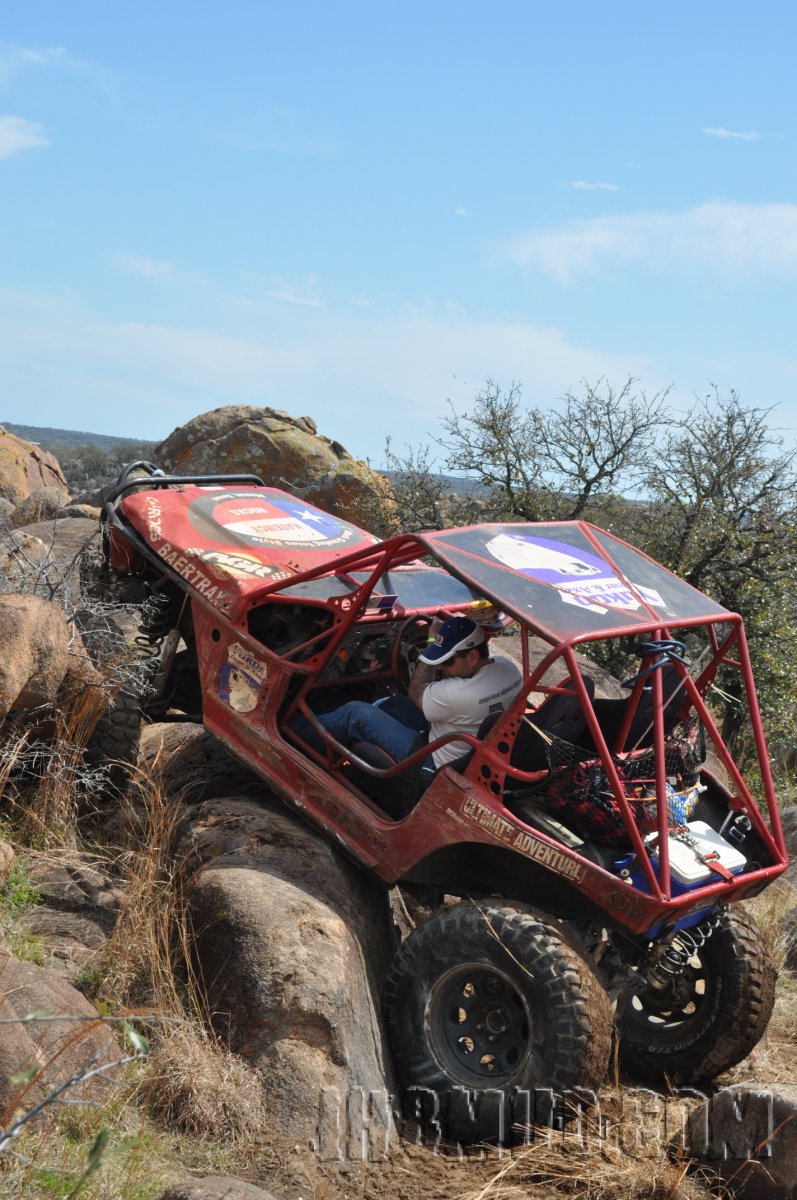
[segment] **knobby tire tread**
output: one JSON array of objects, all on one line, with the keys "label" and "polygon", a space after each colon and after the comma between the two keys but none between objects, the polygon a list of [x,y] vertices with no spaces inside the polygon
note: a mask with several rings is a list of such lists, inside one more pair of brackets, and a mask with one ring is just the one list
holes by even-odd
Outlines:
[{"label": "knobby tire tread", "polygon": [[720,925],[701,952],[719,975],[714,984],[720,989],[712,1010],[696,1022],[693,1028],[686,1028],[680,1041],[664,1041],[659,1045],[646,1044],[641,1030],[622,1017],[618,1024],[620,1040],[620,1060],[627,1074],[643,1082],[669,1081],[687,1083],[713,1079],[745,1059],[765,1033],[773,1010],[777,974],[762,945],[761,935],[753,919],[736,905],[724,913]]},{"label": "knobby tire tread", "polygon": [[[405,1087],[428,1088],[438,1094],[449,1094],[457,1087],[434,1056],[424,1028],[425,995],[443,973],[459,962],[485,962],[513,972],[516,984],[527,975],[530,999],[533,1052],[523,1071],[503,1084],[503,1088],[548,1089],[561,1094],[573,1089],[597,1090],[606,1077],[614,1022],[607,994],[587,961],[556,926],[521,908],[489,901],[481,905],[463,903],[441,911],[414,932],[402,945],[387,976],[384,995],[388,1026],[400,1079]],[[496,1136],[495,1115],[488,1107],[477,1135],[485,1139]],[[448,1136],[460,1137],[465,1126],[455,1111],[449,1115]]]}]

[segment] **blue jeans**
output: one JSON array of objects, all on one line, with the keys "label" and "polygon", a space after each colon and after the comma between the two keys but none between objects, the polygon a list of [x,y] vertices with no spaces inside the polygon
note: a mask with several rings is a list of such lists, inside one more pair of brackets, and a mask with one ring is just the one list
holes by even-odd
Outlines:
[{"label": "blue jeans", "polygon": [[[397,695],[375,704],[355,700],[346,703],[330,712],[318,715],[318,720],[334,738],[345,745],[351,745],[359,741],[367,741],[380,747],[396,761],[406,758],[416,746],[420,735],[428,734],[428,723],[418,708],[405,695]],[[294,727],[303,738],[318,749],[323,748],[318,736],[306,720],[300,716],[294,722]]]}]

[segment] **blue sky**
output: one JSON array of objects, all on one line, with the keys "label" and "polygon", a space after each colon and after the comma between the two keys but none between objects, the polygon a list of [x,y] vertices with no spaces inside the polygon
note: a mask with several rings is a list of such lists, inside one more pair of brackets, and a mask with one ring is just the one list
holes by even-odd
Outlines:
[{"label": "blue sky", "polygon": [[772,420],[793,442],[797,428],[797,348],[794,335],[797,250],[794,53],[797,7],[782,3],[526,3],[231,0],[224,3],[7,0],[0,13],[0,419],[159,439],[199,412],[224,404],[266,404],[313,417],[321,431],[379,464],[386,434],[399,446],[434,436],[448,399],[464,410],[488,377],[506,386],[517,379],[529,400],[546,406],[583,380],[638,378],[648,393],[673,383],[675,403],[684,409],[710,385],[737,388],[747,403],[778,406]]}]

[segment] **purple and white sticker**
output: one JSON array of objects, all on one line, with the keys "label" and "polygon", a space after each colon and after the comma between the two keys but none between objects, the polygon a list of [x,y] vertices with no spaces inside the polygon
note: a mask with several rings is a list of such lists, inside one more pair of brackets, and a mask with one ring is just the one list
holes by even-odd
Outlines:
[{"label": "purple and white sticker", "polygon": [[633,592],[626,582],[614,575],[606,562],[597,555],[565,543],[513,531],[498,534],[486,543],[486,548],[499,562],[523,575],[556,588],[564,602],[603,614],[610,608],[633,610],[640,608],[640,597],[649,604],[662,608],[666,606],[658,591],[635,584]]}]

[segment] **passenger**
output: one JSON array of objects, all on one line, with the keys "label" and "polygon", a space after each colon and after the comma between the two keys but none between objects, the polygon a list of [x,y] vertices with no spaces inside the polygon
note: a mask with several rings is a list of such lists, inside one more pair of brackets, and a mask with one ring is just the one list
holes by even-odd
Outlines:
[{"label": "passenger", "polygon": [[[431,742],[450,733],[465,732],[475,735],[487,714],[506,710],[522,687],[522,673],[515,662],[503,655],[490,656],[487,642],[481,626],[471,618],[458,616],[431,623],[429,640],[415,667],[407,696],[390,697],[372,704],[361,701],[351,701],[330,712],[318,716],[318,720],[336,740],[349,746],[362,740],[378,746],[396,761],[403,760],[423,745],[421,738]],[[451,741],[428,756],[421,768],[427,774],[460,757],[470,748],[464,741]],[[308,740],[318,745],[317,738],[308,736],[309,723],[297,720],[295,727]]]}]

